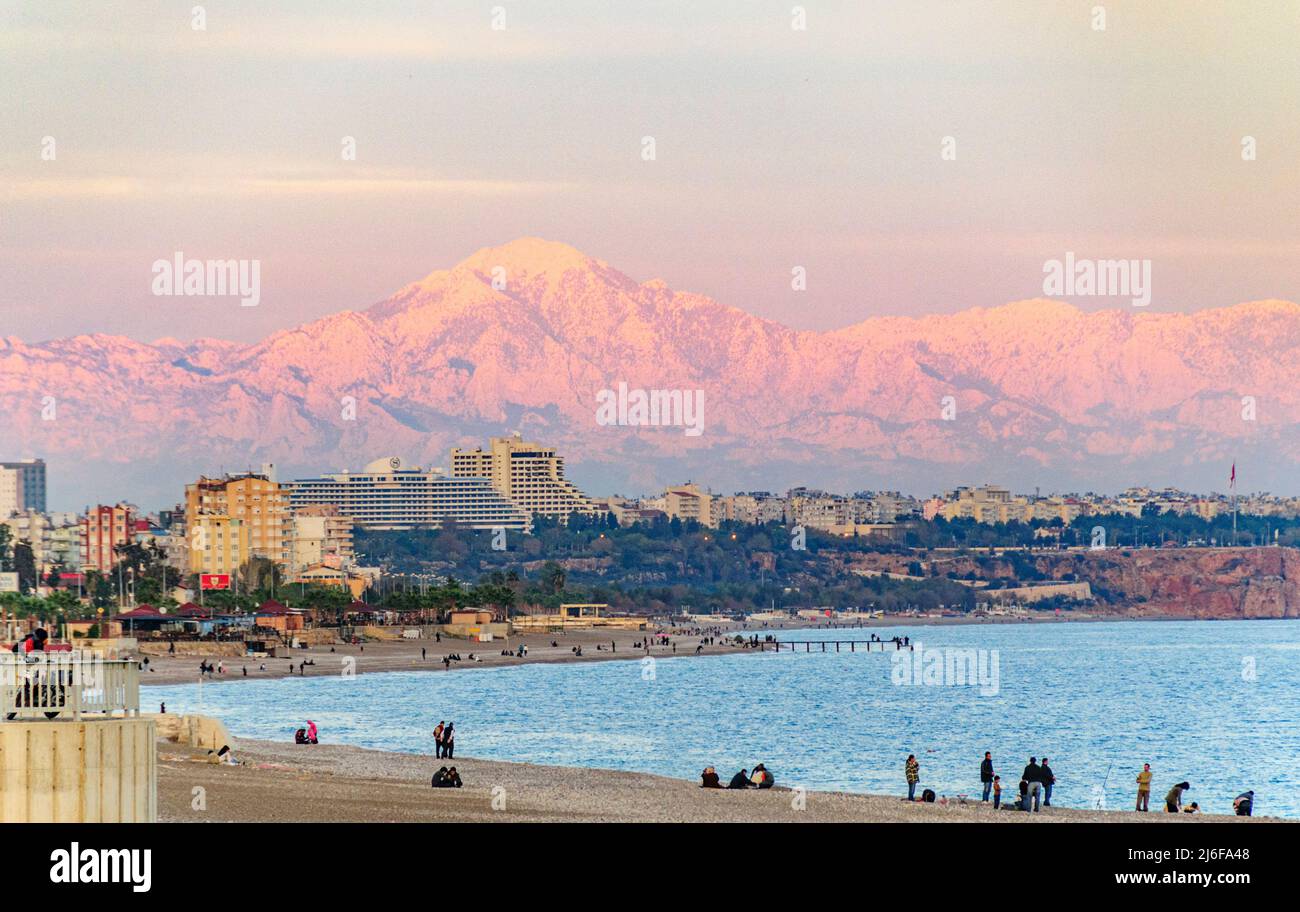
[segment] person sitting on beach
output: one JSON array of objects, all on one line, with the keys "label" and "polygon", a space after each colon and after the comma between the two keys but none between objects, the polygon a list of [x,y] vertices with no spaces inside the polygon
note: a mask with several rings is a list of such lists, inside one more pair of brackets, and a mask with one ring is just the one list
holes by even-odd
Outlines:
[{"label": "person sitting on beach", "polygon": [[447,787],[446,780],[448,769],[446,766],[442,766],[433,776],[431,782],[431,787],[438,788]]},{"label": "person sitting on beach", "polygon": [[229,746],[224,744],[214,755],[210,750],[209,762],[217,764],[230,765],[238,765]]},{"label": "person sitting on beach", "polygon": [[1196,814],[1200,812],[1199,805],[1197,802],[1192,802],[1190,806],[1183,809],[1183,812],[1189,814]]},{"label": "person sitting on beach", "polygon": [[747,789],[752,787],[747,770],[742,769],[732,778],[727,789]]},{"label": "person sitting on beach", "polygon": [[756,787],[760,789],[770,789],[774,784],[774,777],[767,769],[764,764],[760,763],[753,770],[751,774],[751,783]]},{"label": "person sitting on beach", "polygon": [[1029,811],[1029,785],[1026,779],[1022,779],[1019,783],[1019,809],[1023,811]]},{"label": "person sitting on beach", "polygon": [[463,784],[455,766],[449,768],[446,778],[447,787],[460,788]]},{"label": "person sitting on beach", "polygon": [[710,766],[704,769],[701,775],[702,779],[701,788],[712,789],[721,789],[720,778],[714,767]]},{"label": "person sitting on beach", "polygon": [[1168,793],[1166,797],[1166,813],[1178,813],[1181,809],[1181,801],[1183,793],[1187,790],[1190,790],[1190,784],[1184,781],[1173,786]]}]

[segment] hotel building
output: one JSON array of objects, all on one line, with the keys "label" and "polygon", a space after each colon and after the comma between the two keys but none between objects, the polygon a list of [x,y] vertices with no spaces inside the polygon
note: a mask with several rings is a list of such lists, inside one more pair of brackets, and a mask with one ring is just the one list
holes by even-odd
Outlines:
[{"label": "hotel building", "polygon": [[453,448],[451,452],[451,476],[458,479],[485,478],[496,491],[528,516],[538,515],[565,520],[573,512],[593,515],[599,512],[595,503],[564,476],[564,461],[553,448],[525,441],[518,434],[510,437],[490,438],[488,449],[476,448],[472,450]]},{"label": "hotel building", "polygon": [[526,531],[531,527],[530,516],[499,493],[485,477],[452,477],[415,467],[406,467],[398,456],[373,461],[358,473],[344,472],[293,481],[289,497],[295,513],[316,505],[333,505],[341,516],[350,517],[356,525],[370,529],[440,528],[447,519],[477,529],[503,528]]}]

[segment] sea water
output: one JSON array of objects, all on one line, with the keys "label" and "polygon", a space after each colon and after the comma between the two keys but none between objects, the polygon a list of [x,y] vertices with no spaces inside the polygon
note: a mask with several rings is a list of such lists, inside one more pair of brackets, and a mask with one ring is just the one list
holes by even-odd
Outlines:
[{"label": "sea water", "polygon": [[[431,731],[439,720],[455,721],[458,753],[475,758],[638,771],[696,780],[702,767],[714,765],[724,780],[763,761],[781,786],[905,795],[904,762],[914,752],[921,765],[921,785],[944,795],[980,796],[979,764],[988,749],[1009,798],[1030,755],[1049,758],[1057,780],[1053,805],[1130,810],[1142,763],[1153,766],[1152,810],[1162,809],[1165,790],[1184,779],[1193,785],[1184,802],[1198,801],[1206,812],[1230,813],[1233,796],[1254,788],[1256,814],[1300,817],[1300,623],[1291,621],[1135,622],[984,624],[770,632],[786,641],[909,637],[924,661],[889,644],[791,651],[695,657],[696,638],[678,637],[675,659],[658,650],[652,663],[630,650],[626,660],[444,670],[431,653],[430,671],[344,675],[342,658],[313,648],[316,665],[305,678],[145,687],[141,696],[146,709],[165,701],[169,712],[200,712],[219,716],[235,736],[286,741],[310,717],[326,742],[432,755]],[[931,663],[932,649],[959,658],[946,669]],[[949,669],[964,667],[969,671],[961,681]]]}]

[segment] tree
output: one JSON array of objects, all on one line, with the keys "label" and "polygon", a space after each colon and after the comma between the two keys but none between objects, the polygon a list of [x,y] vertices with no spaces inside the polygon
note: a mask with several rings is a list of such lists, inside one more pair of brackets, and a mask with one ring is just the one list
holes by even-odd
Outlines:
[{"label": "tree", "polygon": [[540,581],[544,590],[556,595],[564,591],[567,575],[563,567],[555,561],[547,561],[540,571]]},{"label": "tree", "polygon": [[13,570],[17,572],[20,592],[26,594],[36,587],[39,581],[39,576],[30,542],[24,540],[17,543],[13,548]]}]

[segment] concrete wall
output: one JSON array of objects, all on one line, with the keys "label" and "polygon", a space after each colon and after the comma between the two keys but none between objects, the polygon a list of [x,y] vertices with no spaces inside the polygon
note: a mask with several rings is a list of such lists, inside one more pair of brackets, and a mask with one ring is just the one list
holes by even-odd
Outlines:
[{"label": "concrete wall", "polygon": [[178,714],[149,714],[148,716],[156,725],[157,737],[169,741],[194,747],[218,750],[223,746],[233,745],[233,740],[222,722],[215,718],[197,715],[179,715]]},{"label": "concrete wall", "polygon": [[156,753],[154,721],[142,718],[83,721],[0,721],[0,822],[154,822],[156,818]]}]

